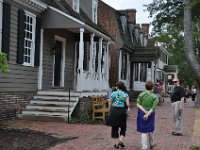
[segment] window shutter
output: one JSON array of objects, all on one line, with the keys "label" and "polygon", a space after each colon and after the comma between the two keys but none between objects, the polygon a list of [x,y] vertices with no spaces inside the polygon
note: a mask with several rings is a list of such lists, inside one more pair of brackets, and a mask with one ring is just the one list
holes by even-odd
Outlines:
[{"label": "window shutter", "polygon": [[7,59],[9,59],[9,53],[10,37],[10,12],[11,8],[9,4],[5,3],[3,3],[3,18],[2,22],[3,20],[2,25],[2,52],[6,53],[7,55]]},{"label": "window shutter", "polygon": [[36,18],[36,30],[35,45],[35,59],[34,64],[35,66],[39,66],[40,56],[40,35],[41,23],[41,19],[37,17]]},{"label": "window shutter", "polygon": [[24,40],[25,34],[24,36],[25,31],[24,33],[25,23],[25,12],[23,10],[19,10],[18,13],[18,39],[17,44],[18,42],[17,49],[17,63],[19,64],[23,64],[24,60],[23,58],[24,52]]}]

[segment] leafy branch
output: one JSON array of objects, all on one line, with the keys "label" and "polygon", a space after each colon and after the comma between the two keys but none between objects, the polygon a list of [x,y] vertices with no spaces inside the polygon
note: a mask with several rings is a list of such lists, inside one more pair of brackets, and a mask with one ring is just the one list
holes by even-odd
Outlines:
[{"label": "leafy branch", "polygon": [[8,67],[7,54],[6,54],[2,52],[0,52],[0,71],[4,73],[8,73],[9,71]]}]

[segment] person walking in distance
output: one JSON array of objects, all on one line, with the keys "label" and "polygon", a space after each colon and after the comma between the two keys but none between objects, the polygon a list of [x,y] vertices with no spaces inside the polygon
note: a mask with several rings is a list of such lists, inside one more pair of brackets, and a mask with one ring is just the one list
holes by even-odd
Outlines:
[{"label": "person walking in distance", "polygon": [[182,136],[183,126],[183,116],[184,102],[185,92],[183,87],[179,85],[179,79],[175,78],[173,80],[174,88],[171,94],[171,98],[173,114],[174,122],[175,126],[175,130],[172,133],[172,135],[178,136]]},{"label": "person walking in distance", "polygon": [[115,139],[115,143],[114,148],[117,149],[121,148],[125,148],[124,139],[124,138],[126,134],[127,116],[127,106],[129,110],[130,105],[128,93],[122,90],[127,89],[122,81],[118,81],[116,85],[116,91],[113,91],[111,94],[111,100],[109,101],[110,119],[110,123],[109,123],[112,128],[111,131],[111,137]]},{"label": "person walking in distance", "polygon": [[141,92],[138,97],[137,100],[138,113],[137,118],[137,131],[141,133],[141,145],[142,145],[141,149],[143,150],[147,150],[148,146],[148,137],[149,135],[149,139],[150,149],[153,149],[156,145],[154,134],[155,116],[155,110],[157,106],[158,102],[158,98],[157,95],[152,92],[154,85],[152,81],[147,81],[145,85],[146,89],[146,91]]}]

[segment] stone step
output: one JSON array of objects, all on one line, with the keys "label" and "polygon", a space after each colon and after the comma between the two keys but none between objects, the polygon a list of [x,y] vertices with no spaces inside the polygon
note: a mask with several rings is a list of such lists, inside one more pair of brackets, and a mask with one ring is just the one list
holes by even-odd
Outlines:
[{"label": "stone step", "polygon": [[68,111],[52,111],[48,110],[48,111],[33,109],[24,109],[23,111],[22,109],[22,114],[25,115],[42,115],[51,116],[54,117],[52,116],[59,117],[67,117],[68,115]]},{"label": "stone step", "polygon": [[[54,100],[65,100],[69,101],[69,97],[57,96],[41,95],[36,95],[32,98],[35,99],[42,99],[46,100],[44,99],[51,100],[51,99]],[[70,101],[76,101],[77,99],[77,97],[70,97]]]},{"label": "stone step", "polygon": [[18,119],[23,120],[39,121],[56,122],[66,122],[68,121],[68,117],[58,116],[60,117],[55,116],[43,115],[39,115],[27,114],[29,115],[25,114],[27,115],[23,114],[19,114],[18,117]]},{"label": "stone step", "polygon": [[42,100],[32,100],[31,99],[30,104],[36,104],[40,105],[38,104],[46,105],[44,104],[51,105],[73,105],[73,102],[70,102],[70,103],[67,101],[59,101],[45,100],[46,101]]},{"label": "stone step", "polygon": [[[53,96],[64,96],[69,97],[69,91],[55,91],[49,90],[51,91],[38,91],[37,94],[38,95]],[[79,97],[80,95],[80,93],[76,92],[70,92],[70,97]]]},{"label": "stone step", "polygon": [[33,110],[34,108],[34,110],[47,111],[68,111],[69,108],[69,111],[72,111],[72,107],[69,107],[68,109],[68,105],[63,106],[53,105],[54,106],[50,105],[27,105],[25,109]]}]

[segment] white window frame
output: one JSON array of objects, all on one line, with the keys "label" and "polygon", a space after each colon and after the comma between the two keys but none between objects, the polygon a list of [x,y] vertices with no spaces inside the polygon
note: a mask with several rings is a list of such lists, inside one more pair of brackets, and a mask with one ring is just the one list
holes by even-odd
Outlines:
[{"label": "white window frame", "polygon": [[97,0],[93,0],[93,4],[92,13],[92,18],[93,22],[97,24],[97,15],[98,1]]},{"label": "white window frame", "polygon": [[[24,61],[23,65],[28,66],[34,66],[34,59],[35,55],[34,57],[35,51],[35,42],[36,26],[36,15],[33,14],[27,11],[25,11],[25,17],[29,17],[32,18],[32,32],[30,32],[32,35],[32,39],[28,39],[26,36],[26,32],[27,33],[31,30],[27,31],[29,30],[26,30],[26,24],[30,23],[28,21],[27,23],[25,19],[25,27],[24,32],[25,30],[24,45],[24,55],[23,57]],[[30,56],[30,62],[25,62],[25,56]],[[30,47],[30,54],[26,54],[28,55],[25,54],[27,48],[28,50]],[[29,47],[27,46],[26,45],[26,41],[27,41],[31,42]]]},{"label": "white window frame", "polygon": [[79,5],[80,7],[80,1],[78,0],[73,0],[72,5],[74,10],[79,13],[79,8],[80,10]]},{"label": "white window frame", "polygon": [[3,0],[0,0],[0,53],[2,51],[1,49],[2,47],[1,48],[2,44],[2,26],[3,12]]}]

